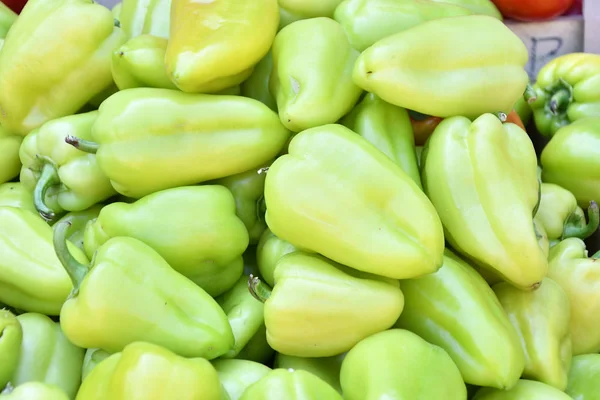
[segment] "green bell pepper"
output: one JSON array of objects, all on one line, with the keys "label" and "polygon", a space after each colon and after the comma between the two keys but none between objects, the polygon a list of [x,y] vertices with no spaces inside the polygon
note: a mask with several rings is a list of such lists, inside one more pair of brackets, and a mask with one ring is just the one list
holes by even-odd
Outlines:
[{"label": "green bell pepper", "polygon": [[97,365],[105,359],[109,357],[111,354],[101,349],[95,348],[87,349],[84,358],[82,368],[82,381],[86,379],[86,378]]},{"label": "green bell pepper", "polygon": [[[301,357],[327,357],[337,355],[349,350],[360,340],[373,334],[390,328],[399,317],[404,305],[404,299],[398,281],[358,271],[335,263],[321,256],[299,252],[286,254],[278,263],[274,273],[274,286],[272,292],[256,277],[251,276],[249,280],[250,291],[259,300],[264,302],[264,319],[267,331],[267,341],[274,350],[283,354]],[[348,329],[348,322],[359,320],[361,324],[353,324],[353,329]]]},{"label": "green bell pepper", "polygon": [[261,278],[270,286],[274,286],[274,272],[278,261],[285,255],[298,250],[294,245],[279,238],[272,233],[268,227],[262,235],[259,241],[256,251],[256,258]]},{"label": "green bell pepper", "polygon": [[437,213],[428,198],[400,167],[367,141],[344,126],[332,124],[303,131],[293,138],[289,147],[289,154],[280,157],[270,166],[265,183],[266,217],[267,225],[276,236],[301,248],[311,250],[337,262],[359,270],[397,279],[411,278],[434,272],[441,267],[444,247],[443,228]]},{"label": "green bell pepper", "polygon": [[119,14],[118,18],[124,33],[129,38],[133,38],[145,34],[147,34],[168,39],[170,30],[170,20],[171,0],[123,0]]},{"label": "green bell pepper", "polygon": [[244,265],[242,255],[248,245],[248,233],[244,224],[236,215],[235,201],[230,191],[223,186],[213,185],[185,186],[159,191],[144,197],[131,204],[120,202],[109,204],[102,209],[97,219],[87,225],[84,235],[84,248],[90,259],[99,248],[113,237],[130,237],[139,240],[155,250],[175,270],[197,284],[212,296],[220,295],[231,288],[242,275]]},{"label": "green bell pepper", "polygon": [[600,221],[600,213],[598,205],[595,201],[591,201],[587,210],[589,219],[589,224],[586,220],[584,212],[577,204],[577,200],[573,194],[569,191],[556,184],[541,183],[541,196],[537,212],[536,217],[543,226],[547,234],[550,241],[554,242],[571,237],[577,237],[581,239],[585,239],[592,235],[598,228]]},{"label": "green bell pepper", "polygon": [[589,258],[585,243],[579,238],[568,238],[550,249],[548,277],[560,285],[568,296],[571,312],[570,329],[572,341],[572,354],[576,355],[600,352],[600,323],[596,317],[600,312],[600,294],[598,290],[600,283],[600,251]]},{"label": "green bell pepper", "polygon": [[346,354],[323,358],[305,358],[285,355],[277,352],[274,362],[274,368],[278,368],[299,370],[303,370],[309,372],[318,377],[327,383],[339,393],[342,394],[342,391],[340,383],[340,371],[343,360]]},{"label": "green bell pepper", "polygon": [[95,205],[90,208],[82,211],[70,212],[57,221],[53,226],[56,227],[59,222],[69,222],[72,227],[69,232],[67,239],[80,249],[85,252],[84,241],[84,237],[85,229],[89,222],[95,220],[99,215],[104,205]]},{"label": "green bell pepper", "polygon": [[347,115],[341,120],[342,124],[360,135],[376,147],[393,161],[422,189],[420,174],[416,157],[415,142],[413,131],[408,112],[404,109],[387,103],[372,93],[368,93],[360,103]]},{"label": "green bell pepper", "polygon": [[0,393],[0,399],[5,400],[69,400],[69,396],[57,386],[35,381],[31,381],[17,387],[6,390]]},{"label": "green bell pepper", "polygon": [[543,135],[551,137],[561,128],[581,119],[589,117],[600,117],[600,89],[597,78],[600,71],[600,55],[589,53],[570,53],[553,59],[544,66],[538,73],[536,83],[534,84],[535,98],[531,105],[537,130]]},{"label": "green bell pepper", "polygon": [[572,356],[569,298],[561,286],[549,278],[544,278],[540,287],[533,291],[524,291],[503,282],[493,286],[494,291],[509,319],[519,335],[522,349],[525,356],[525,366],[522,377],[545,383],[558,389],[564,391],[567,385],[567,378]]},{"label": "green bell pepper", "polygon": [[109,9],[90,0],[29,0],[8,33],[0,57],[0,124],[9,131],[23,136],[50,120],[73,114],[112,83],[110,55],[114,49],[124,42],[125,37],[120,28],[114,26],[114,17]]},{"label": "green bell pepper", "polygon": [[164,61],[168,40],[161,37],[144,34],[145,35],[135,36],[113,52],[112,59],[112,72],[113,78],[118,88],[122,90],[139,87],[150,87],[157,88],[176,89],[176,87],[171,81],[168,76],[164,65]]},{"label": "green bell pepper", "polygon": [[11,180],[17,176],[21,168],[21,162],[19,158],[19,149],[23,140],[22,136],[12,134],[0,125],[0,153],[2,156],[0,159],[0,184]]},{"label": "green bell pepper", "polygon": [[395,327],[407,329],[433,344],[441,347],[447,352],[457,366],[465,382],[473,385],[503,388],[510,388],[516,383],[523,371],[525,361],[517,333],[505,313],[492,290],[476,271],[447,249],[443,266],[435,273],[415,279],[403,280],[401,285],[405,298],[405,307]]},{"label": "green bell pepper", "polygon": [[86,140],[91,139],[91,129],[98,116],[97,110],[87,113],[74,115],[56,119],[46,123],[29,134],[23,141],[19,154],[23,166],[21,170],[20,180],[29,191],[33,192],[34,203],[40,215],[50,221],[65,211],[82,211],[116,194],[109,180],[99,167],[95,155],[78,150],[65,142],[65,138],[71,134]]},{"label": "green bell pepper", "polygon": [[570,396],[559,390],[549,385],[536,381],[521,379],[517,384],[508,390],[504,390],[491,388],[481,388],[471,400],[525,400],[573,400]]},{"label": "green bell pepper", "polygon": [[[54,251],[52,243],[53,229],[37,215],[27,210],[5,206],[0,206],[0,246],[2,253],[0,260],[0,302],[24,311],[37,312],[49,315],[59,315],[62,306],[71,292],[72,286],[69,276],[62,267]],[[75,258],[81,262],[87,262],[86,255],[71,243],[67,243]]]},{"label": "green bell pepper", "polygon": [[212,180],[247,171],[272,159],[280,152],[289,136],[289,132],[281,124],[276,114],[266,106],[258,101],[240,96],[202,95],[189,94],[167,89],[145,88],[136,88],[118,92],[105,101],[102,105],[92,131],[95,144],[72,137],[70,143],[86,151],[95,152],[98,164],[111,181],[114,188],[121,194],[129,197],[138,198],[160,190]]},{"label": "green bell pepper", "polygon": [[359,53],[351,47],[340,24],[330,18],[313,18],[296,22],[284,28],[278,33],[272,46],[273,68],[269,83],[271,92],[276,99],[280,120],[289,129],[295,132],[322,125],[335,123],[356,104],[362,91],[352,80],[352,70]]},{"label": "green bell pepper", "polygon": [[246,389],[239,400],[279,400],[283,399],[306,400],[319,400],[323,399],[332,400],[342,400],[341,395],[325,382],[311,373],[301,370],[296,370],[274,369],[266,375]]},{"label": "green bell pepper", "polygon": [[125,347],[121,352],[114,354],[104,360],[95,368],[91,372],[83,383],[77,396],[77,400],[161,400],[165,399],[190,400],[200,399],[207,400],[226,400],[227,396],[220,382],[216,371],[208,360],[201,358],[184,358],[163,347],[151,343],[141,342],[133,342]]},{"label": "green bell pepper", "polygon": [[30,211],[37,214],[37,211],[33,203],[32,193],[27,190],[21,182],[10,182],[8,183],[0,184],[0,206],[8,206],[20,208]]},{"label": "green bell pepper", "polygon": [[475,14],[481,15],[485,15],[490,16],[502,21],[503,20],[503,16],[493,2],[489,0],[431,0],[440,3],[448,3],[452,4],[469,9],[471,11]]},{"label": "green bell pepper", "polygon": [[465,384],[458,369],[448,354],[441,348],[429,343],[410,331],[399,329],[391,329],[371,336],[361,341],[349,351],[342,363],[340,375],[341,386],[346,400],[372,400],[388,398],[401,399],[428,399],[465,400],[467,395]]},{"label": "green bell pepper", "polygon": [[353,47],[361,52],[384,38],[413,27],[430,20],[447,17],[471,15],[471,11],[466,8],[454,5],[449,1],[437,3],[433,1],[425,0],[418,1],[410,0],[344,0],[335,10],[334,19],[342,25]]},{"label": "green bell pepper", "polygon": [[273,59],[271,50],[270,50],[255,67],[250,77],[241,84],[241,94],[259,101],[266,105],[272,110],[277,112],[277,104],[273,96],[270,91],[269,86],[270,79],[273,67]]},{"label": "green bell pepper", "polygon": [[111,238],[96,251],[91,267],[75,260],[65,245],[70,224],[66,221],[54,229],[54,244],[56,253],[72,279],[74,288],[72,296],[63,305],[60,315],[61,326],[68,339],[74,344],[84,348],[100,348],[114,354],[135,341],[145,341],[159,345],[185,357],[201,357],[212,359],[228,352],[234,344],[234,338],[226,316],[219,306],[205,291],[176,271],[153,249],[137,239],[126,237]]},{"label": "green bell pepper", "polygon": [[223,386],[229,397],[229,400],[238,400],[247,388],[271,372],[271,368],[256,362],[244,360],[224,360],[218,359],[211,362],[216,371]]},{"label": "green bell pepper", "polygon": [[443,120],[428,140],[422,155],[422,176],[425,192],[436,208],[444,226],[446,239],[453,248],[480,266],[500,275],[503,279],[523,289],[535,288],[547,273],[547,259],[534,226],[533,219],[539,199],[539,182],[537,176],[537,159],[534,147],[527,133],[513,123],[504,124],[493,114],[484,114],[473,122],[464,117],[454,117]]},{"label": "green bell pepper", "polygon": [[540,160],[542,167],[542,178],[544,182],[557,184],[573,193],[581,207],[587,207],[591,201],[600,201],[600,176],[597,172],[600,167],[600,117],[588,117],[576,121],[560,129],[543,149],[541,155]]},{"label": "green bell pepper", "polygon": [[17,15],[14,11],[0,1],[0,39],[4,39],[6,36],[10,28],[14,23],[17,19]]},{"label": "green bell pepper", "polygon": [[81,383],[81,375],[85,349],[80,348],[73,344],[66,338],[61,329],[61,325],[44,315],[36,313],[25,313],[17,317],[22,329],[23,334],[18,365],[11,379],[11,385],[15,386],[34,381],[55,385],[64,391],[73,400]]},{"label": "green bell pepper", "polygon": [[343,0],[278,0],[280,8],[299,19],[308,19],[320,17],[333,17],[336,8]]},{"label": "green bell pepper", "polygon": [[574,399],[579,400],[594,399],[600,392],[600,354],[586,354],[573,357],[569,373],[567,390],[565,392]]},{"label": "green bell pepper", "polygon": [[248,231],[250,244],[256,244],[266,228],[266,223],[264,219],[265,210],[264,193],[264,187],[266,174],[261,172],[267,169],[270,162],[261,166],[242,173],[229,176],[212,182],[213,184],[227,187],[234,196],[236,205],[236,215],[242,220]]},{"label": "green bell pepper", "polygon": [[431,20],[380,40],[361,54],[354,67],[353,79],[356,84],[365,90],[376,94],[389,103],[425,114],[444,118],[458,116],[474,119],[485,113],[503,112],[508,114],[519,97],[523,95],[529,80],[524,68],[528,60],[528,53],[523,41],[502,22],[492,17],[479,15],[470,15]]},{"label": "green bell pepper", "polygon": [[0,309],[0,389],[4,388],[11,379],[17,368],[19,360],[21,344],[23,336],[22,328],[20,322],[14,314],[8,310],[4,309]]}]

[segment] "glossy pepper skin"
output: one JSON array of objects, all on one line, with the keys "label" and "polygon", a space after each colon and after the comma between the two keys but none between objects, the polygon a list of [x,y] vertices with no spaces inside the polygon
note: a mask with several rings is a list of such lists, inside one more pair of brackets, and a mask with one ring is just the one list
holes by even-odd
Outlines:
[{"label": "glossy pepper skin", "polygon": [[318,377],[327,383],[339,393],[342,394],[342,390],[340,384],[340,371],[342,362],[346,354],[323,358],[307,358],[290,356],[279,353],[277,353],[274,362],[274,368],[278,368],[300,370],[304,370]]},{"label": "glossy pepper skin", "polygon": [[5,38],[11,26],[13,25],[17,18],[17,14],[11,9],[5,5],[0,1],[0,39]]},{"label": "glossy pepper skin", "polygon": [[321,17],[333,17],[336,8],[343,0],[278,0],[279,6],[287,13],[294,16],[298,19],[307,19]]},{"label": "glossy pepper skin", "polygon": [[570,396],[559,390],[549,385],[537,381],[521,379],[511,388],[507,390],[504,390],[492,388],[483,388],[479,390],[473,398],[473,400],[514,400],[518,399],[537,400],[572,400]]},{"label": "glossy pepper skin", "polygon": [[241,92],[243,96],[249,97],[259,101],[266,105],[275,112],[277,112],[277,104],[269,88],[270,80],[273,67],[273,59],[271,49],[254,68],[252,73],[241,85]]},{"label": "glossy pepper skin", "polygon": [[36,381],[32,381],[23,384],[5,393],[4,390],[0,397],[4,400],[69,400],[69,396],[65,392],[55,385],[48,384]]},{"label": "glossy pepper skin", "polygon": [[600,284],[600,264],[598,260],[600,254],[596,253],[589,258],[585,244],[581,239],[569,237],[550,249],[548,276],[560,285],[568,295],[571,311],[571,317],[570,328],[572,340],[572,355],[600,352],[600,324],[595,317],[600,311],[600,297],[597,289]]},{"label": "glossy pepper skin", "polygon": [[256,251],[257,265],[262,279],[270,286],[274,286],[274,274],[275,268],[279,260],[284,256],[289,253],[299,250],[292,244],[277,237],[267,228],[262,235],[259,241]]},{"label": "glossy pepper skin", "polygon": [[471,11],[475,14],[481,15],[485,15],[493,17],[499,20],[503,20],[503,16],[493,2],[489,0],[431,0],[440,3],[448,3],[452,4],[469,9]]},{"label": "glossy pepper skin", "polygon": [[296,370],[274,369],[255,383],[248,387],[239,399],[242,400],[279,400],[284,399],[307,400],[318,400],[322,399],[335,400],[342,400],[341,395],[325,382],[311,373],[301,370]]},{"label": "glossy pepper skin", "polygon": [[170,37],[165,58],[165,62],[168,74],[173,83],[184,92],[208,93],[218,91],[241,83],[250,76],[253,67],[267,54],[277,32],[279,21],[279,12],[277,0],[223,0],[211,2],[200,2],[193,0],[173,0],[171,8],[171,20]]},{"label": "glossy pepper skin", "polygon": [[11,379],[17,367],[19,361],[21,344],[23,336],[22,328],[20,322],[14,314],[8,310],[4,309],[0,309],[0,388],[4,388]]},{"label": "glossy pepper skin", "polygon": [[96,146],[92,145],[90,151],[96,151],[98,165],[110,179],[113,186],[120,194],[136,199],[163,189],[198,183],[237,174],[259,166],[273,158],[280,152],[289,136],[289,131],[283,127],[275,113],[259,101],[238,96],[194,95],[166,89],[136,88],[118,92],[103,103],[92,132]]},{"label": "glossy pepper skin", "polygon": [[524,291],[503,282],[493,286],[494,292],[519,336],[525,358],[525,367],[522,375],[525,379],[530,379],[545,383],[558,389],[564,391],[567,385],[567,378],[572,356],[572,350],[570,328],[570,320],[571,316],[569,298],[561,286],[549,278],[544,278],[540,287],[533,291]]},{"label": "glossy pepper skin", "polygon": [[416,157],[415,142],[413,131],[408,112],[404,109],[387,103],[372,93],[368,93],[360,103],[347,115],[341,120],[342,124],[360,135],[376,147],[393,161],[421,188],[420,174]]},{"label": "glossy pepper skin", "polygon": [[247,388],[272,371],[272,369],[262,364],[256,362],[245,360],[236,360],[218,359],[211,362],[217,372],[220,380],[229,397],[229,400],[238,400]]},{"label": "glossy pepper skin", "polygon": [[[256,298],[264,302],[264,319],[267,331],[267,341],[274,350],[283,354],[304,357],[327,357],[336,355],[347,351],[363,338],[391,327],[398,318],[403,309],[404,299],[398,281],[365,273],[342,266],[321,256],[298,252],[285,255],[278,263],[274,273],[274,286],[272,292],[253,276],[249,280],[250,289]],[[361,320],[360,324],[356,324],[352,330],[347,329],[348,320]]]},{"label": "glossy pepper skin", "polygon": [[171,89],[176,89],[176,86],[172,83],[167,74],[164,61],[168,40],[161,37],[146,34],[134,37],[115,50],[112,55],[112,62],[111,69],[113,78],[117,86],[121,90],[139,87],[147,87]]},{"label": "glossy pepper skin", "polygon": [[86,379],[86,378],[97,365],[105,359],[109,357],[111,354],[101,349],[95,348],[90,348],[92,349],[87,349],[84,358],[82,368],[82,381]]},{"label": "glossy pepper skin", "polygon": [[583,118],[590,117],[600,117],[600,91],[598,87],[598,75],[600,71],[600,55],[588,53],[571,53],[556,58],[547,63],[539,72],[534,86],[536,99],[531,105],[537,130],[543,135],[551,137],[561,128]]},{"label": "glossy pepper skin", "polygon": [[29,0],[11,29],[0,54],[0,124],[11,132],[24,135],[50,120],[73,114],[112,83],[110,53],[126,39],[120,28],[114,26],[114,18],[109,9],[90,0]]},{"label": "glossy pepper skin", "polygon": [[375,400],[385,398],[389,393],[400,399],[435,399],[462,400],[466,399],[467,391],[458,369],[446,352],[439,347],[429,343],[410,331],[399,329],[391,329],[371,336],[361,341],[349,351],[342,363],[340,378],[345,400]]},{"label": "glossy pepper skin", "polygon": [[278,33],[272,46],[273,68],[269,83],[271,93],[275,97],[281,122],[290,130],[296,132],[322,125],[335,123],[355,105],[362,91],[352,80],[352,70],[359,53],[351,47],[340,24],[330,18],[313,18],[296,22],[287,26]]},{"label": "glossy pepper skin", "polygon": [[0,184],[9,181],[18,176],[21,166],[21,162],[19,158],[19,149],[23,140],[22,136],[12,134],[0,125],[0,153],[2,156],[0,159]]},{"label": "glossy pepper skin", "polygon": [[74,345],[66,338],[62,331],[59,323],[42,314],[34,313],[26,313],[18,316],[17,318],[22,328],[23,335],[18,365],[11,379],[11,385],[17,386],[27,382],[36,381],[58,386],[73,400],[81,383],[81,368],[84,358],[85,350]]},{"label": "glossy pepper skin", "polygon": [[170,26],[170,18],[171,0],[123,0],[119,15],[114,17],[119,19],[123,31],[128,38],[133,38],[144,34],[148,34],[167,39],[169,38]]},{"label": "glossy pepper skin", "polygon": [[523,370],[525,363],[518,336],[493,292],[484,279],[470,266],[447,249],[443,266],[435,273],[415,279],[403,280],[401,285],[405,298],[405,307],[396,325],[417,334],[425,340],[442,348],[449,354],[460,371],[465,382],[470,384],[502,388],[510,388],[517,382]]},{"label": "glossy pepper skin", "polygon": [[97,110],[87,113],[74,115],[52,120],[29,134],[23,141],[19,154],[23,165],[20,175],[20,180],[33,195],[36,208],[42,217],[51,220],[66,211],[82,211],[116,194],[108,178],[99,167],[96,156],[77,149],[65,142],[65,138],[71,134],[85,140],[91,139],[92,127],[98,116]]},{"label": "glossy pepper skin", "polygon": [[471,15],[471,11],[466,8],[444,2],[437,3],[429,0],[416,1],[412,0],[344,0],[335,10],[334,19],[340,23],[348,36],[352,47],[361,52],[386,37],[411,28],[429,20],[448,17]]},{"label": "glossy pepper skin", "polygon": [[[83,348],[100,348],[112,353],[120,351],[129,344],[136,341],[146,341],[166,348],[185,357],[203,357],[209,359],[215,358],[229,351],[233,345],[233,335],[226,316],[215,301],[205,291],[176,271],[153,249],[137,239],[126,237],[112,238],[98,249],[90,267],[76,261],[65,246],[65,238],[68,233],[69,223],[62,223],[54,231],[54,244],[57,255],[74,282],[73,294],[61,309],[60,317],[62,329],[71,342]],[[130,323],[123,324],[124,319]]]},{"label": "glossy pepper skin", "polygon": [[444,225],[446,239],[454,249],[473,260],[478,265],[501,275],[503,279],[522,289],[535,288],[547,273],[547,258],[538,242],[533,222],[534,212],[539,199],[539,184],[537,176],[537,159],[533,145],[526,132],[513,123],[502,124],[498,118],[491,114],[485,114],[472,122],[463,116],[448,118],[441,122],[428,141],[422,155],[422,175],[424,190],[436,208]]},{"label": "glossy pepper skin", "polygon": [[264,219],[265,212],[264,191],[264,186],[266,177],[266,173],[262,172],[262,168],[268,168],[270,162],[258,168],[254,168],[248,171],[222,178],[213,182],[214,184],[224,186],[229,189],[235,198],[236,208],[236,214],[243,222],[247,229],[249,237],[250,244],[256,244],[259,240],[266,227],[266,223]]},{"label": "glossy pepper skin", "polygon": [[[52,241],[52,228],[37,215],[27,210],[6,206],[1,206],[0,214],[0,302],[24,311],[37,312],[49,315],[59,315],[62,306],[72,289],[72,285],[68,275],[62,267],[54,252]],[[70,243],[68,245],[75,258],[81,262],[87,262],[85,254]]]},{"label": "glossy pepper skin", "polygon": [[542,167],[542,178],[544,182],[557,184],[570,191],[575,196],[580,207],[587,207],[592,200],[600,199],[600,175],[596,172],[600,166],[600,153],[599,149],[600,143],[600,117],[590,117],[573,122],[567,126],[560,129],[543,149],[540,160]]},{"label": "glossy pepper skin", "polygon": [[114,237],[130,237],[139,240],[152,248],[175,270],[197,284],[212,296],[216,296],[230,289],[243,273],[243,262],[242,255],[248,245],[248,233],[243,223],[236,215],[235,201],[230,191],[220,185],[207,185],[203,186],[185,186],[163,190],[144,197],[131,204],[123,202],[112,203],[104,207],[97,218],[86,227],[84,235],[85,252],[91,257],[101,246]]},{"label": "glossy pepper skin", "polygon": [[343,126],[331,124],[304,131],[292,138],[288,154],[278,158],[270,167],[265,183],[266,217],[267,225],[276,236],[299,247],[319,253],[330,259],[356,269],[396,279],[410,278],[434,272],[441,266],[444,246],[443,229],[439,218],[431,202],[413,181],[394,162],[363,138]]},{"label": "glossy pepper skin", "polygon": [[0,184],[0,206],[7,206],[21,208],[36,213],[38,213],[33,203],[32,197],[32,193],[27,190],[21,182],[7,182],[9,183]]},{"label": "glossy pepper skin", "polygon": [[[425,114],[440,117],[462,116],[474,119],[485,113],[503,112],[508,114],[517,100],[524,92],[529,79],[524,68],[528,60],[528,52],[523,42],[501,21],[490,16],[470,15],[428,21],[412,28],[382,39],[362,53],[355,64],[353,75],[354,82],[366,91],[373,92],[389,103]],[[489,80],[490,73],[496,78]]]},{"label": "glossy pepper skin", "polygon": [[204,399],[209,400],[227,400],[225,393],[219,381],[217,373],[209,361],[202,358],[183,358],[163,347],[148,342],[133,342],[125,347],[121,352],[112,355],[103,361],[92,371],[84,382],[76,398],[78,400],[102,400],[106,399],[117,400],[156,400],[168,398],[184,400]]},{"label": "glossy pepper skin", "polygon": [[581,239],[585,239],[590,236],[597,230],[600,221],[598,205],[596,202],[590,202],[588,209],[589,224],[586,220],[585,213],[577,204],[577,200],[571,192],[558,185],[547,183],[541,183],[541,197],[536,217],[544,227],[549,239],[554,242],[560,240],[571,237],[577,237]]},{"label": "glossy pepper skin", "polygon": [[573,357],[569,373],[567,390],[565,392],[576,400],[582,400],[593,399],[600,391],[600,354],[587,354]]}]

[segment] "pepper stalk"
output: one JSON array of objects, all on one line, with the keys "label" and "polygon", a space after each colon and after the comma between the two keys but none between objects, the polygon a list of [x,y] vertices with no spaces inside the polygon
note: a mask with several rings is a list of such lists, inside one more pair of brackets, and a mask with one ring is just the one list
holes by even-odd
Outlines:
[{"label": "pepper stalk", "polygon": [[73,284],[73,289],[69,298],[76,296],[83,281],[90,268],[90,266],[85,265],[76,260],[74,256],[69,251],[67,243],[67,234],[72,224],[68,221],[60,222],[54,227],[53,242],[56,255],[70,277]]}]

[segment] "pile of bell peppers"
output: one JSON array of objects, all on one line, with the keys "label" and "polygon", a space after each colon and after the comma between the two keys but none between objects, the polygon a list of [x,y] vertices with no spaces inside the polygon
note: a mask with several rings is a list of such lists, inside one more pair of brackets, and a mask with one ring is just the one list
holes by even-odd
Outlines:
[{"label": "pile of bell peppers", "polygon": [[[529,55],[522,41],[503,24],[501,14],[489,0],[124,0],[111,10],[90,0],[29,0],[19,16],[0,5],[0,400],[413,400],[598,400],[600,390],[600,252],[592,254],[590,237],[598,230],[600,190],[600,54],[570,54],[550,61],[532,83],[524,69]],[[548,142],[537,154],[531,136],[542,134]]]}]

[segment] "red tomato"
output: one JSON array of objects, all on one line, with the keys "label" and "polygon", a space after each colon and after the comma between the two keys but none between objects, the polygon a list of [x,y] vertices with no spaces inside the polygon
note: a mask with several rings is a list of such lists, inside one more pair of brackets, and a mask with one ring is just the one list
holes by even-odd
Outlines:
[{"label": "red tomato", "polygon": [[492,0],[502,14],[506,17],[524,21],[532,21],[549,20],[564,14],[573,4],[575,0]]},{"label": "red tomato", "polygon": [[5,5],[12,9],[15,13],[20,13],[23,8],[27,2],[27,0],[1,0]]}]

